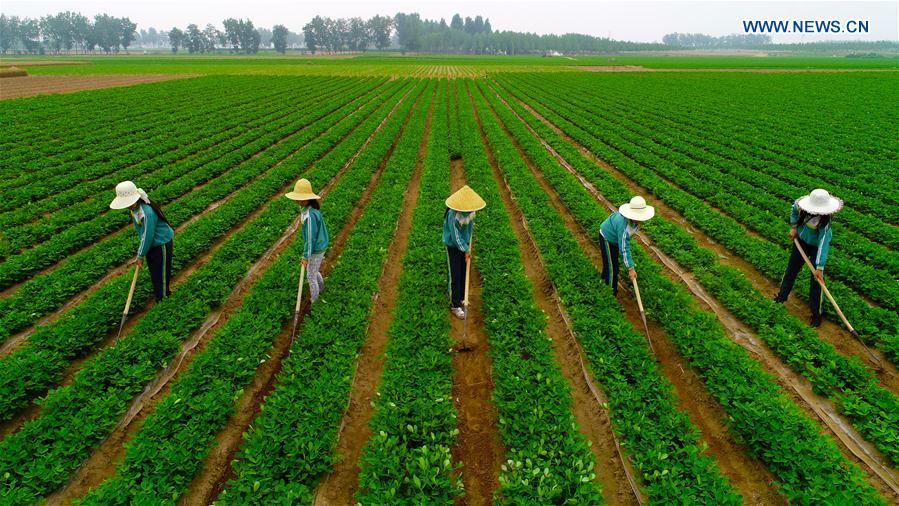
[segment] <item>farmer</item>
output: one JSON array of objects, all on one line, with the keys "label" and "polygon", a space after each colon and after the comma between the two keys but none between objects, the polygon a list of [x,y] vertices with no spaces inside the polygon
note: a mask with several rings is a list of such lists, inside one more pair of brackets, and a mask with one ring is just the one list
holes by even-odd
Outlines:
[{"label": "farmer", "polygon": [[619,271],[619,253],[622,258],[631,278],[637,280],[637,275],[634,266],[630,244],[630,238],[638,229],[639,222],[648,220],[654,216],[654,207],[647,205],[643,197],[635,196],[629,202],[622,205],[617,212],[612,213],[601,225],[599,237],[603,263],[602,278],[613,289],[613,294],[617,295]]},{"label": "farmer", "polygon": [[311,301],[315,302],[324,287],[324,280],[320,269],[329,241],[329,235],[321,213],[319,201],[321,197],[313,193],[311,183],[305,178],[297,181],[294,190],[286,194],[287,198],[298,202],[301,208],[301,232],[304,243],[303,254],[301,262],[306,269],[306,274],[310,290]]},{"label": "farmer", "polygon": [[487,204],[479,195],[466,185],[450,196],[445,202],[448,209],[445,212],[443,227],[443,242],[447,249],[448,283],[448,290],[451,301],[450,309],[453,314],[460,319],[465,319],[466,315],[462,307],[466,280],[466,268],[471,259],[470,250],[470,242],[473,230],[473,223],[476,211],[484,208]]},{"label": "farmer", "polygon": [[[790,218],[791,228],[789,234],[791,240],[797,238],[804,251],[817,268],[811,273],[809,299],[811,315],[809,324],[813,327],[820,327],[821,319],[822,292],[820,283],[824,283],[824,271],[832,235],[831,222],[832,215],[843,207],[843,202],[822,189],[815,189],[808,195],[801,197],[793,203]],[[791,250],[791,254],[782,281],[779,292],[775,298],[775,302],[782,303],[786,301],[794,285],[795,280],[803,265],[804,261],[794,241]]]},{"label": "farmer", "polygon": [[116,186],[116,197],[110,204],[110,209],[130,209],[134,226],[140,240],[137,252],[136,264],[138,270],[142,266],[144,257],[146,259],[154,291],[154,295],[157,302],[171,294],[170,286],[172,263],[173,239],[174,232],[160,207],[150,201],[145,191],[139,188],[131,181],[123,181]]}]

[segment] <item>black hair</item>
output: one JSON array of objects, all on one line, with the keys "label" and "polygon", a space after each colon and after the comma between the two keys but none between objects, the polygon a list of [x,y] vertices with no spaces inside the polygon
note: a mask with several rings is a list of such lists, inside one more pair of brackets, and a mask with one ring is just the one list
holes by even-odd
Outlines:
[{"label": "black hair", "polygon": [[[159,220],[161,220],[170,225],[170,224],[164,213],[159,205],[151,201],[148,205],[151,207],[156,214]],[[142,200],[138,202],[143,202]]]},{"label": "black hair", "polygon": [[307,205],[317,210],[320,210],[320,204],[318,199],[311,199],[307,201]]},{"label": "black hair", "polygon": [[799,217],[797,227],[800,227],[804,225],[811,219],[816,216],[820,216],[820,219],[818,223],[818,228],[822,229],[826,228],[829,224],[831,220],[832,215],[828,214],[824,215],[816,215],[808,212],[804,210],[800,209]]}]

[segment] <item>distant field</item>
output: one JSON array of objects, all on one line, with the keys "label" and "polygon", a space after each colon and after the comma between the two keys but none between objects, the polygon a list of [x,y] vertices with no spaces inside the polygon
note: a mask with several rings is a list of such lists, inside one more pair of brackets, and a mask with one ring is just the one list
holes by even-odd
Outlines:
[{"label": "distant field", "polygon": [[[867,58],[850,58],[837,56],[630,56],[550,57],[522,56],[507,57],[495,56],[385,56],[381,55],[343,56],[279,56],[268,54],[253,56],[219,55],[205,56],[152,54],[148,55],[97,56],[48,56],[24,58],[3,58],[2,63],[11,63],[27,69],[30,74],[163,74],[168,73],[274,75],[319,75],[433,77],[477,77],[489,74],[523,72],[574,71],[576,66],[619,66],[630,65],[662,69],[782,68],[799,69],[899,69],[899,57]],[[68,61],[89,64],[67,65],[45,65],[49,61]],[[29,65],[27,61],[40,61],[40,65]]]},{"label": "distant field", "polygon": [[[631,506],[637,504],[890,504],[899,492],[899,182],[899,74],[895,59],[638,56],[572,59],[529,57],[208,57],[136,56],[97,57],[35,59],[12,60],[38,75],[0,80],[5,90],[22,78],[66,92],[81,84],[137,83],[143,74],[163,75],[164,81],[0,101],[0,504],[113,504],[561,504]],[[790,203],[818,186],[846,201],[835,220],[826,282],[859,334],[852,335],[828,307],[820,328],[809,327],[807,271],[784,306],[771,301],[790,253]],[[176,230],[171,297],[155,304],[146,272],[140,271],[126,326],[118,329],[138,243],[128,212],[108,209],[115,185],[125,179],[145,188]],[[482,195],[488,207],[477,212],[467,325],[447,312],[446,252],[440,240],[447,196],[465,183]],[[642,318],[626,272],[617,297],[601,277],[600,223],[637,193],[658,211],[631,240],[646,314]],[[295,306],[303,244],[299,208],[283,196],[300,177],[312,181],[332,238],[321,269],[328,283],[317,303]],[[591,72],[575,70],[580,65],[682,69],[883,69],[887,72]]]}]

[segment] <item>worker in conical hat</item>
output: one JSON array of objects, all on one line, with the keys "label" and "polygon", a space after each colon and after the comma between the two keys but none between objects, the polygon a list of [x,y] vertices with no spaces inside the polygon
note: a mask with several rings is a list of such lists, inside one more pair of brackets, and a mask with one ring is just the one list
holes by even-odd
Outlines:
[{"label": "worker in conical hat", "polygon": [[311,184],[306,178],[297,181],[293,190],[285,195],[288,199],[297,201],[301,208],[301,232],[304,243],[301,264],[306,267],[306,275],[310,292],[310,300],[314,303],[324,288],[324,280],[320,270],[329,242],[328,231],[322,214],[320,210],[320,196],[314,193]]},{"label": "worker in conical hat", "polygon": [[446,200],[447,209],[445,213],[443,228],[443,241],[447,251],[448,279],[448,290],[451,302],[450,309],[453,314],[460,319],[465,319],[465,312],[462,307],[466,278],[466,263],[470,261],[470,243],[476,211],[484,208],[486,204],[482,198],[468,186],[464,186]]},{"label": "worker in conical hat", "polygon": [[[789,234],[791,240],[797,239],[806,255],[816,267],[811,274],[809,301],[811,316],[809,324],[813,327],[819,327],[821,322],[822,292],[820,284],[824,279],[824,271],[832,235],[831,222],[832,215],[843,207],[843,201],[830,195],[825,189],[815,189],[811,193],[796,200],[792,205],[790,218],[791,228]],[[794,241],[782,281],[779,292],[775,298],[775,302],[782,303],[786,301],[794,285],[796,278],[804,263],[803,259]]]},{"label": "worker in conical hat", "polygon": [[601,225],[599,239],[603,259],[602,279],[613,289],[613,294],[617,295],[617,289],[619,273],[619,256],[623,260],[631,278],[636,281],[637,277],[630,244],[630,237],[637,232],[640,222],[648,220],[654,216],[654,207],[648,205],[642,196],[635,196],[629,202],[622,205],[617,212],[612,213]]},{"label": "worker in conical hat", "polygon": [[139,242],[135,262],[139,270],[146,258],[147,264],[153,286],[155,300],[160,301],[171,294],[170,285],[172,267],[173,241],[174,232],[161,208],[155,203],[151,202],[146,192],[131,181],[124,181],[115,186],[116,196],[109,207],[116,210],[128,208],[131,212],[133,225],[139,238]]}]

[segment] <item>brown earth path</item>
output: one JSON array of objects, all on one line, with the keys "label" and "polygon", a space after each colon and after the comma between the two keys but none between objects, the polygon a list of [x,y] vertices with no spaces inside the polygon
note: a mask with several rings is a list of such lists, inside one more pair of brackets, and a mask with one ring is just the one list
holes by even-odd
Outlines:
[{"label": "brown earth path", "polygon": [[33,75],[0,79],[0,100],[19,98],[52,93],[68,93],[93,89],[116,87],[174,79],[178,79],[195,77],[195,74],[129,74],[127,75]]},{"label": "brown earth path", "polygon": [[[499,487],[499,475],[506,456],[506,449],[498,432],[498,417],[496,408],[492,401],[493,384],[489,340],[484,327],[484,317],[480,310],[481,304],[481,279],[476,264],[477,241],[473,241],[472,249],[473,253],[469,284],[469,305],[466,322],[449,315],[454,344],[452,397],[458,414],[457,425],[459,433],[452,451],[453,461],[462,465],[460,470],[465,492],[463,496],[457,498],[456,504],[468,506],[492,504],[493,494]],[[462,159],[451,160],[450,173],[450,194],[466,184]]]},{"label": "brown earth path", "polygon": [[[571,327],[567,314],[546,269],[540,252],[500,173],[493,151],[485,146],[488,162],[497,180],[506,213],[510,218],[510,223],[517,238],[526,275],[534,287],[534,296],[539,308],[548,316],[545,329],[547,335],[552,341],[555,357],[563,375],[569,384],[572,397],[571,408],[577,422],[578,429],[591,445],[591,449],[597,461],[596,479],[602,486],[603,498],[610,504],[633,504],[644,503],[646,499],[640,489],[639,475],[625,456],[618,440],[614,433],[607,409],[607,399],[588,370],[583,353]],[[480,117],[475,114],[483,141],[484,132],[480,125]]]},{"label": "brown earth path", "polygon": [[[856,357],[872,371],[883,386],[895,394],[899,394],[899,369],[885,357],[881,351],[873,347],[866,347],[858,340],[852,337],[847,331],[831,320],[825,319],[817,330],[818,335],[832,345],[840,354]],[[680,224],[702,247],[713,250],[721,263],[739,269],[760,293],[774,295],[778,289],[779,285],[767,277],[751,264],[732,253],[719,243],[710,238],[702,231],[694,227],[679,213],[657,199],[653,204],[661,215]],[[598,157],[524,102],[516,99],[518,104],[580,152],[582,156],[605,170],[630,187],[634,194],[651,195],[649,191],[637,184],[616,168]],[[807,304],[795,297],[790,297],[785,306],[802,321],[807,321],[811,315]],[[558,158],[557,154],[541,139],[545,146]],[[534,134],[538,139],[540,135]],[[586,181],[581,177],[582,182]]]},{"label": "brown earth path", "polygon": [[[736,444],[724,423],[728,415],[706,389],[701,379],[668,339],[664,330],[653,322],[650,332],[660,370],[674,389],[679,409],[687,413],[692,423],[700,430],[701,440],[709,445],[706,452],[714,458],[723,473],[746,500],[770,504],[785,503],[772,485],[774,478],[760,462],[748,456],[743,445]],[[550,199],[566,228],[572,233],[582,250],[593,264],[598,277],[602,269],[602,256],[600,250],[570,212],[552,186],[548,183],[517,141],[503,125],[504,129],[540,186]],[[638,331],[642,329],[642,321],[634,300],[622,301],[628,320]],[[516,208],[515,215],[523,220],[520,211]],[[504,184],[504,192],[510,192],[509,187]]]},{"label": "brown earth path", "polygon": [[[276,339],[266,361],[260,365],[251,383],[245,387],[237,403],[237,408],[223,428],[219,431],[199,473],[194,477],[188,490],[177,503],[186,505],[201,504],[210,504],[224,488],[228,480],[235,476],[231,464],[242,442],[242,437],[260,411],[265,398],[274,390],[278,374],[290,350],[292,321],[286,323]],[[371,180],[350,214],[345,225],[333,239],[329,250],[335,252],[342,250],[355,224],[361,216],[408,122],[408,116]],[[409,89],[396,105],[357,151],[342,167],[339,174],[345,172],[365,149],[413,90]],[[322,274],[326,277],[340,256],[331,252],[322,264]],[[307,300],[301,311],[301,322],[310,307]]]},{"label": "brown earth path", "polygon": [[[68,484],[48,499],[48,503],[67,503],[72,499],[81,497],[108,477],[114,475],[116,466],[125,454],[125,442],[130,439],[153,409],[156,402],[168,394],[174,379],[189,366],[193,358],[202,351],[220,328],[225,325],[229,316],[242,305],[243,300],[256,280],[275,260],[280,253],[285,250],[296,236],[300,221],[299,215],[270,249],[251,267],[246,275],[234,289],[222,307],[212,312],[201,326],[189,336],[177,357],[172,360],[133,402],[119,424],[78,470]],[[353,212],[331,245],[332,254],[322,267],[323,275],[328,272],[341,251],[350,231],[361,213]],[[357,152],[319,192],[323,197],[327,195],[356,158],[368,146],[367,141]],[[368,186],[361,196],[356,208],[365,207],[384,167],[383,163],[369,181]],[[372,138],[395,112],[396,106],[368,139]],[[283,188],[276,198],[281,198],[281,194],[293,187],[292,183]]]},{"label": "brown earth path", "polygon": [[[18,332],[6,340],[0,347],[0,358],[7,356],[21,346],[38,327],[52,324],[70,310],[81,303],[108,281],[132,269],[129,262],[115,267],[90,286],[74,296],[59,308],[43,317],[36,323]],[[291,153],[267,170],[259,174],[245,184],[212,203],[200,212],[195,214],[175,228],[176,235],[195,222],[229,201],[245,187],[279,166],[304,148],[331,132],[338,122],[328,128],[319,135]],[[259,152],[241,164],[248,163],[304,131],[313,124],[310,123]],[[122,231],[117,230],[69,255],[74,255],[92,247],[98,242],[104,241]],[[220,178],[226,176],[228,172],[194,186],[186,195],[198,190]],[[318,157],[316,161],[323,158],[353,132],[348,132],[333,146]],[[59,267],[60,261],[38,272],[35,276],[47,273]],[[5,289],[3,296],[9,295],[28,280]],[[128,320],[135,319],[150,307],[151,303],[146,308],[132,313]],[[173,278],[172,285],[177,285],[185,277],[178,272]],[[230,230],[234,232],[251,217],[247,217]],[[359,111],[370,102],[361,104],[345,118]],[[363,121],[375,113],[372,111]],[[196,264],[197,259],[189,265]],[[378,96],[371,100],[378,100]],[[221,243],[224,238],[216,243]]]},{"label": "brown earth path", "polygon": [[419,148],[415,171],[407,187],[401,212],[377,285],[379,289],[375,295],[365,339],[355,366],[350,395],[339,429],[336,451],[337,459],[333,470],[322,479],[315,492],[313,504],[322,506],[354,503],[354,495],[358,487],[359,459],[363,448],[371,434],[369,421],[373,413],[372,401],[379,385],[384,363],[384,355],[389,339],[388,331],[393,318],[393,312],[398,296],[399,281],[402,273],[402,259],[405,253],[412,224],[412,216],[418,200],[421,175],[432,114],[435,94],[429,99],[428,113]]},{"label": "brown earth path", "polygon": [[[695,278],[657,248],[642,233],[636,235],[656,260],[667,268],[665,274],[674,281],[684,283],[691,291],[703,307],[715,313],[730,337],[753,355],[769,373],[776,377],[783,390],[810,416],[822,423],[827,433],[831,434],[846,457],[868,471],[870,483],[887,498],[899,494],[899,477],[879,451],[862,437],[838,411],[832,402],[815,394],[809,381],[793,371],[778,358],[757,335],[708,294]],[[578,177],[582,184],[602,203],[612,210],[616,207],[609,202],[559,154],[532,130],[527,128],[564,167]],[[606,168],[621,180],[632,186],[636,193],[651,195],[632,183],[615,170]],[[677,214],[660,202],[651,202],[663,214]],[[565,139],[579,147],[573,139]],[[602,162],[604,168],[608,165]],[[711,244],[715,243],[706,238]]]}]

